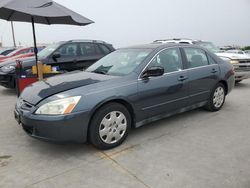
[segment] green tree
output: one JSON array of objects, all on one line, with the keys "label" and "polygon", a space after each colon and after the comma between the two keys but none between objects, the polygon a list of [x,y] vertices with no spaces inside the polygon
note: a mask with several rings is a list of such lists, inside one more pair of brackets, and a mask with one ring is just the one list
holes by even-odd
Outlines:
[{"label": "green tree", "polygon": [[244,50],[250,50],[250,46],[247,46],[242,49]]}]

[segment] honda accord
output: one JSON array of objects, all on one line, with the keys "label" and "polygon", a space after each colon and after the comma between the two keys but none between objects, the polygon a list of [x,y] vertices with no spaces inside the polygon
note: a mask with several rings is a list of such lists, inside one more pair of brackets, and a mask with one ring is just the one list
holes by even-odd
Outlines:
[{"label": "honda accord", "polygon": [[74,142],[89,142],[99,149],[109,149],[120,145],[126,138],[131,128],[136,128],[145,124],[179,113],[201,107],[203,107],[210,111],[217,111],[221,109],[224,103],[226,97],[233,88],[235,82],[233,66],[217,57],[215,54],[201,47],[192,45],[178,44],[149,44],[119,49],[101,59],[84,71],[74,72],[50,78],[33,84],[25,89],[16,103],[15,112],[15,117],[18,122],[29,135],[35,138],[51,141]]}]

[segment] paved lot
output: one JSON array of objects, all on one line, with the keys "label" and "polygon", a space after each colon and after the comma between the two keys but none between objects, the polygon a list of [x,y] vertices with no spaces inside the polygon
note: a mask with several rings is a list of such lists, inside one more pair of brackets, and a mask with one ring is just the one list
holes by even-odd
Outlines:
[{"label": "paved lot", "polygon": [[228,97],[225,105],[221,112],[211,113],[200,109],[157,122],[132,131],[126,142],[122,146],[108,152],[100,152],[88,145],[79,145],[73,144],[61,145],[42,142],[28,137],[17,124],[13,118],[13,109],[16,98],[14,92],[0,87],[0,188],[40,187],[45,188],[61,187],[112,188],[157,188],[178,187],[202,188],[206,187],[223,188],[250,188],[250,80],[240,83]]}]

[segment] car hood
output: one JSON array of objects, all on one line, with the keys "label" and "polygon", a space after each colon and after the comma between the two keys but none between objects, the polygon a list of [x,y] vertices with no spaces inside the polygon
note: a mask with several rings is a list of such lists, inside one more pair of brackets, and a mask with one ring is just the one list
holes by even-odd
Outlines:
[{"label": "car hood", "polygon": [[229,58],[233,60],[243,60],[250,59],[250,55],[246,54],[229,53],[224,52],[220,52],[215,54],[220,57],[222,57]]},{"label": "car hood", "polygon": [[33,105],[37,104],[42,100],[53,95],[66,91],[84,86],[101,82],[115,78],[114,76],[104,75],[93,73],[80,71],[76,71],[74,72],[73,72],[49,78],[43,81],[37,82],[27,87],[22,93],[20,97],[22,99]]},{"label": "car hood", "polygon": [[[11,65],[15,66],[16,64],[16,60],[10,59],[12,60],[7,60],[1,63],[0,62],[0,67],[6,66],[7,65]],[[35,58],[33,57],[28,57],[24,58],[20,58],[19,60],[23,62],[23,63],[35,61]]]}]

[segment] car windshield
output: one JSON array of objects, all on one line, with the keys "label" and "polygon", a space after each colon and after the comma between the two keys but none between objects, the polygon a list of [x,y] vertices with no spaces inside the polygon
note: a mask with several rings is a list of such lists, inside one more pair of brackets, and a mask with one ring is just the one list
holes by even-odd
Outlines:
[{"label": "car windshield", "polygon": [[13,51],[6,55],[7,57],[15,55],[16,53],[20,51],[20,49],[17,49]]},{"label": "car windshield", "polygon": [[196,42],[193,44],[195,44],[202,47],[207,49],[214,53],[220,52],[221,50],[212,43],[210,42]]},{"label": "car windshield", "polygon": [[90,72],[94,72],[94,73],[110,75],[117,76],[123,76],[128,74],[134,71],[137,66],[142,63],[142,62],[149,54],[152,50],[150,49],[122,49],[114,52],[106,56],[91,66],[85,71]]},{"label": "car windshield", "polygon": [[15,50],[13,49],[0,49],[0,55],[4,55],[5,56],[12,52],[13,51]]},{"label": "car windshield", "polygon": [[45,48],[41,51],[38,53],[38,57],[39,59],[43,59],[47,57],[48,56],[58,48],[61,44],[60,43],[56,43],[56,44],[49,45],[49,46]]}]

